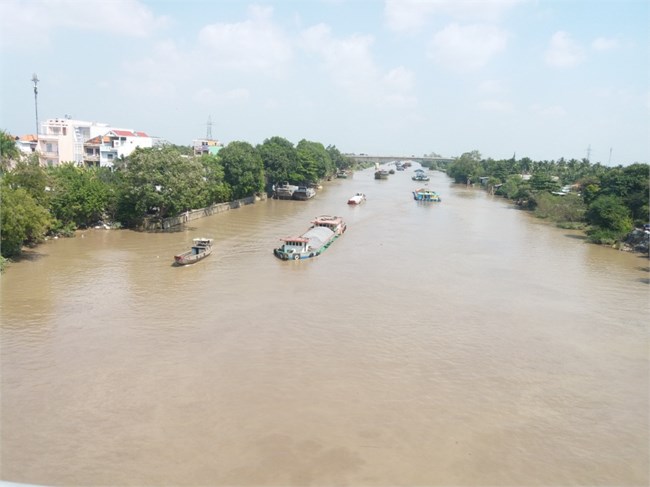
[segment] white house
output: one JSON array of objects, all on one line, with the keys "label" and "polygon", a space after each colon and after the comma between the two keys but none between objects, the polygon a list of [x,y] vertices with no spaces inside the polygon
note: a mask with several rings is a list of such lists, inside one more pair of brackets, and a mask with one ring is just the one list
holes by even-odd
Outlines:
[{"label": "white house", "polygon": [[127,157],[137,148],[151,148],[154,144],[153,138],[143,132],[121,129],[113,129],[101,136],[101,142],[99,145],[99,166],[113,167],[114,161],[122,157]]},{"label": "white house", "polygon": [[106,133],[110,128],[108,124],[77,120],[66,117],[62,119],[49,119],[41,124],[41,130],[38,136],[37,150],[41,165],[54,166],[67,162],[73,162],[77,164],[82,164],[84,159],[84,142],[93,137]]}]

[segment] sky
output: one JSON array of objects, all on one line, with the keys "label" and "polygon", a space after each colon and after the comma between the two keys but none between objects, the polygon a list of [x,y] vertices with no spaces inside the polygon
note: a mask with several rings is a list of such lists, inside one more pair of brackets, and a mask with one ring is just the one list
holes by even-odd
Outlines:
[{"label": "sky", "polygon": [[584,159],[612,166],[650,161],[650,0],[257,0],[3,0],[0,18],[0,129],[17,136],[36,132],[33,74],[38,76],[38,119],[70,118],[106,123],[114,127],[138,130],[183,146],[210,134],[224,144],[241,140],[255,145],[278,135],[296,144],[303,139],[337,147],[343,153],[397,156],[437,154],[446,158],[477,150],[484,158],[503,159],[528,157],[534,160]]}]

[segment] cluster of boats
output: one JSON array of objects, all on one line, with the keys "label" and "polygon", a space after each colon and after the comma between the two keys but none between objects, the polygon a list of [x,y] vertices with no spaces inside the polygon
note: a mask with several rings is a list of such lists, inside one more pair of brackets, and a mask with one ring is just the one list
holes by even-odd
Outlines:
[{"label": "cluster of boats", "polygon": [[[282,245],[273,250],[274,255],[282,260],[300,260],[318,256],[346,231],[347,226],[342,217],[338,216],[321,215],[312,220],[309,229],[300,235],[281,238]],[[193,245],[189,250],[174,256],[174,264],[179,265],[193,264],[212,254],[213,239],[202,237],[193,239]],[[295,199],[302,200],[312,198],[315,194],[315,189],[304,186],[294,186],[285,183],[274,186],[274,197],[281,199]],[[414,200],[426,202],[440,202],[441,198],[438,193],[428,188],[423,187],[412,192]],[[367,200],[365,193],[357,192],[347,200],[348,205],[360,205]],[[429,178],[422,169],[417,169],[412,179],[418,181],[428,181]],[[375,179],[380,172],[382,179],[385,172],[386,178],[390,172],[383,169],[376,169]]]},{"label": "cluster of boats", "polygon": [[291,185],[287,183],[280,183],[273,186],[273,196],[275,199],[292,200],[290,199],[304,201],[313,198],[316,194],[315,189],[309,186],[301,186]]}]

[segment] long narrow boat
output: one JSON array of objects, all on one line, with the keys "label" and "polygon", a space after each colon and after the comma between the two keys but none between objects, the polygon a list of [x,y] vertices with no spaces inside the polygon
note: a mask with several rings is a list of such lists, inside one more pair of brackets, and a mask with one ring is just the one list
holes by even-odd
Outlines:
[{"label": "long narrow boat", "polygon": [[279,239],[284,243],[278,248],[274,249],[274,255],[283,260],[297,260],[310,258],[318,256],[331,245],[331,243],[344,233],[347,226],[341,217],[324,215],[318,217],[312,221],[312,225],[306,232],[299,236],[286,237]]},{"label": "long narrow boat", "polygon": [[185,265],[192,264],[201,260],[208,256],[212,253],[212,247],[213,239],[200,237],[202,238],[193,238],[193,246],[188,250],[180,254],[174,256],[174,263],[177,265]]}]

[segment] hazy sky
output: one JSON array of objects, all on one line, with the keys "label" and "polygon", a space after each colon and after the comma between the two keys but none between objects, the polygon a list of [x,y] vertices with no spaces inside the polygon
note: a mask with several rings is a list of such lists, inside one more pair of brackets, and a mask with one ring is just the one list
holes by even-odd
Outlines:
[{"label": "hazy sky", "polygon": [[36,131],[32,73],[39,77],[38,119],[64,117],[109,123],[113,126],[138,130],[184,145],[207,135],[207,121],[212,118],[211,135],[225,143],[236,140],[257,144],[276,134],[296,144],[303,138],[335,146],[343,152],[391,155],[421,155],[433,152],[450,157],[474,150],[496,159],[527,156],[535,160],[584,159],[614,165],[650,161],[650,2],[646,0],[478,0],[276,0],[255,2],[211,0],[2,0],[0,7],[0,128],[18,136]]}]

